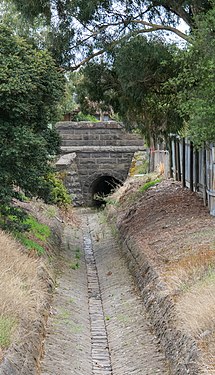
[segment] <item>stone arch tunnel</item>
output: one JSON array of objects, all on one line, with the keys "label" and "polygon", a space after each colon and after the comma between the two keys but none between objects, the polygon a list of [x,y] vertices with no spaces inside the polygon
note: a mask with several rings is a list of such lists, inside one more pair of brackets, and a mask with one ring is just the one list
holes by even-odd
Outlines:
[{"label": "stone arch tunnel", "polygon": [[122,125],[114,121],[93,123],[89,122],[68,122],[64,121],[57,124],[57,129],[62,139],[61,155],[56,164],[58,170],[65,172],[65,184],[76,205],[95,205],[98,201],[94,199],[96,195],[104,196],[108,194],[118,185],[122,184],[127,177],[134,153],[139,150],[145,150],[142,139],[135,135],[126,133]]}]

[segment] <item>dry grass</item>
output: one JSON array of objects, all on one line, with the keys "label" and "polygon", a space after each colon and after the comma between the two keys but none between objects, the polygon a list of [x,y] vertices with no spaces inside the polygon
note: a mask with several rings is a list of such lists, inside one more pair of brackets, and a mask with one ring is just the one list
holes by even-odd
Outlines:
[{"label": "dry grass", "polygon": [[202,355],[204,374],[210,375],[215,374],[215,270],[205,280],[196,285],[189,291],[183,294],[176,305],[178,316],[182,323],[183,328],[196,338],[199,348],[201,349]]},{"label": "dry grass", "polygon": [[176,305],[178,313],[182,320],[186,330],[187,330],[193,335],[198,338],[203,336],[206,331],[212,334],[215,330],[215,319],[214,321],[215,313],[215,271],[211,271],[211,273],[204,279],[195,284],[190,290],[186,292],[181,295],[179,300]]},{"label": "dry grass", "polygon": [[42,280],[38,276],[38,268],[40,264],[40,261],[28,257],[19,244],[8,235],[1,231],[0,232],[0,316],[3,320],[4,316],[17,322],[17,328],[21,319],[22,319],[28,322],[35,319],[44,301],[46,291]]},{"label": "dry grass", "polygon": [[187,290],[191,287],[196,283],[205,278],[205,274],[207,276],[208,272],[210,273],[211,269],[215,268],[215,251],[211,249],[209,244],[205,245],[200,244],[194,249],[196,250],[191,249],[190,253],[180,257],[181,258],[175,261],[170,261],[166,266],[163,273],[163,277],[172,293],[172,294],[176,294],[181,291],[182,292]]},{"label": "dry grass", "polygon": [[[166,267],[163,275],[166,283],[171,293],[175,298],[177,315],[183,329],[195,338],[202,353],[203,367],[205,375],[210,375],[215,374],[215,262],[214,239],[208,237],[207,230],[204,235],[199,236],[199,242],[195,241],[192,245],[184,251],[184,257],[182,253],[179,259],[171,262]],[[188,234],[186,240],[188,242],[193,239],[192,234]]]},{"label": "dry grass", "polygon": [[133,202],[137,199],[139,195],[141,195],[139,192],[139,188],[144,185],[144,184],[157,179],[159,177],[158,173],[151,173],[143,176],[131,177],[126,180],[124,184],[117,189],[115,191],[111,196],[110,198],[111,202],[115,201],[117,203],[122,203]]},{"label": "dry grass", "polygon": [[[161,277],[169,291],[169,295],[174,299],[177,313],[175,317],[179,324],[180,328],[195,338],[202,354],[203,364],[203,374],[208,375],[215,374],[215,224],[214,219],[209,216],[198,197],[186,190],[181,188],[177,183],[172,184],[165,181],[156,191],[148,191],[146,198],[139,195],[140,185],[148,182],[148,176],[144,176],[144,179],[130,179],[117,191],[110,197],[120,204],[108,208],[111,217],[117,218],[123,231],[130,238],[134,238],[143,248],[144,253],[154,262]],[[158,171],[160,175],[163,170],[162,164]],[[132,212],[129,217],[126,212]],[[153,179],[159,178],[155,174]]]}]

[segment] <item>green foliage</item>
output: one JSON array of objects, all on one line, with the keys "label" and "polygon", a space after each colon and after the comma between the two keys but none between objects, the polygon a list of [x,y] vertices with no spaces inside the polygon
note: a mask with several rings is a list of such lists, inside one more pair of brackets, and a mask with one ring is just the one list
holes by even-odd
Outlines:
[{"label": "green foliage", "polygon": [[131,0],[124,2],[120,0],[93,0],[89,1],[83,0],[68,1],[44,0],[37,1],[29,0],[12,0],[16,5],[18,10],[31,22],[39,16],[43,16],[47,21],[47,25],[50,27],[49,38],[50,49],[57,60],[63,65],[69,67],[73,64],[77,67],[76,61],[79,60],[81,55],[86,62],[93,56],[109,50],[115,46],[122,38],[126,39],[133,35],[164,30],[177,34],[180,38],[189,39],[186,33],[181,32],[177,27],[181,19],[192,28],[195,24],[195,15],[200,14],[208,10],[211,6],[210,0],[198,1],[200,0],[179,1],[165,0]]},{"label": "green foliage", "polygon": [[9,347],[10,346],[13,332],[16,326],[16,320],[12,317],[6,317],[1,315],[0,318],[0,347],[3,349],[5,349]]},{"label": "green foliage", "polygon": [[175,51],[174,47],[166,45],[162,40],[158,39],[148,40],[142,36],[134,38],[120,48],[119,52],[116,57],[115,66],[123,95],[120,99],[120,106],[121,114],[129,126],[137,127],[146,137],[149,142],[150,137],[155,139],[160,135],[167,136],[168,132],[172,132],[181,127],[182,122],[176,110],[176,96],[175,92],[165,88],[165,84],[170,78],[174,76],[178,66],[174,62],[174,57]]},{"label": "green foliage", "polygon": [[80,268],[80,264],[77,262],[73,263],[72,264],[71,262],[70,267],[72,270],[76,270]]},{"label": "green foliage", "polygon": [[31,239],[26,237],[24,234],[20,233],[17,237],[19,240],[27,249],[36,251],[37,255],[42,255],[46,252],[45,251],[44,247],[40,245],[35,241]]},{"label": "green foliage", "polygon": [[80,75],[79,72],[75,72],[71,73],[67,73],[66,75],[66,79],[65,92],[60,105],[60,109],[62,114],[63,115],[77,109],[78,108],[78,104],[76,102],[76,87],[78,84],[80,79]]},{"label": "green foliage", "polygon": [[26,18],[24,14],[19,11],[13,1],[7,0],[0,0],[0,5],[1,9],[0,18],[1,23],[13,30],[15,34],[20,36],[24,38],[29,42],[36,46],[41,48],[46,46],[48,37],[50,30],[45,21],[45,17],[42,15],[36,17],[30,21]]},{"label": "green foliage", "polygon": [[29,229],[34,236],[35,237],[43,241],[46,241],[49,237],[51,233],[50,228],[46,225],[39,222],[32,216],[28,216],[24,223],[29,227]]},{"label": "green foliage", "polygon": [[84,104],[87,96],[90,101],[98,103],[107,108],[111,106],[119,115],[126,125],[128,129],[132,129],[136,128],[147,137],[147,140],[161,136],[166,137],[169,132],[174,132],[181,127],[182,121],[177,111],[177,99],[176,92],[165,85],[168,80],[175,75],[178,65],[175,61],[174,57],[176,48],[168,46],[160,39],[155,39],[149,40],[142,36],[138,36],[120,45],[120,47],[115,49],[108,62],[92,62],[85,67],[82,71],[84,77],[81,83],[79,90],[83,94],[79,96],[82,105]]},{"label": "green foliage", "polygon": [[85,121],[94,122],[98,122],[98,120],[93,115],[85,114],[81,112],[80,112],[75,116],[74,120],[77,121]]},{"label": "green foliage", "polygon": [[0,110],[1,114],[0,123],[0,206],[7,210],[13,198],[18,196],[15,187],[21,188],[24,194],[28,196],[42,196],[39,194],[43,191],[44,181],[44,177],[51,171],[50,161],[59,149],[59,137],[55,129],[50,127],[50,123],[57,120],[57,107],[64,89],[64,79],[61,72],[57,69],[53,60],[48,52],[36,49],[27,44],[24,39],[14,35],[7,27],[0,25]]},{"label": "green foliage", "polygon": [[17,231],[21,232],[27,230],[28,226],[25,222],[27,215],[23,210],[17,207],[15,207],[9,204],[2,204],[0,207],[0,227],[5,230],[13,232],[17,232]]},{"label": "green foliage", "polygon": [[36,219],[32,216],[28,216],[24,221],[23,224],[25,225],[26,229],[25,231],[19,232],[21,231],[15,232],[15,236],[27,249],[35,251],[39,256],[44,254],[46,250],[45,251],[45,246],[47,241],[51,234],[51,232],[50,228],[46,225],[41,223]]},{"label": "green foliage", "polygon": [[78,248],[76,248],[75,253],[75,257],[76,259],[80,259],[81,255],[80,253],[80,249]]},{"label": "green foliage", "polygon": [[198,18],[196,22],[198,27],[193,34],[193,43],[187,50],[180,54],[179,59],[182,67],[181,72],[178,76],[172,83],[176,85],[179,92],[178,96],[180,100],[180,108],[181,114],[186,121],[187,133],[189,135],[196,146],[201,146],[203,142],[215,142],[215,68],[215,39],[214,35],[215,25],[215,1],[212,0],[213,8],[204,17]]},{"label": "green foliage", "polygon": [[64,176],[59,173],[51,173],[46,176],[42,194],[46,203],[57,204],[55,205],[67,207],[67,205],[71,204],[72,200],[70,194],[69,196],[68,192],[63,183],[63,180]]},{"label": "green foliage", "polygon": [[159,179],[157,179],[152,181],[147,182],[142,186],[139,188],[139,192],[143,193],[143,192],[147,191],[150,187],[154,186],[162,181]]}]

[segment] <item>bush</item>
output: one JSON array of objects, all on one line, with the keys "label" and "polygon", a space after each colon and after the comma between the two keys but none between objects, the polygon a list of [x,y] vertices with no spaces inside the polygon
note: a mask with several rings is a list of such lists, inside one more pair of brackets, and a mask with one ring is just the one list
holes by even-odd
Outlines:
[{"label": "bush", "polygon": [[80,112],[75,116],[74,120],[77,121],[85,121],[94,122],[98,122],[98,119],[97,121],[96,117],[93,116],[88,114],[85,114],[81,112]]},{"label": "bush", "polygon": [[72,199],[63,183],[63,176],[59,173],[49,173],[46,179],[46,190],[43,194],[45,199],[45,202],[51,204],[55,204],[60,207],[66,207],[70,204],[72,203]]}]

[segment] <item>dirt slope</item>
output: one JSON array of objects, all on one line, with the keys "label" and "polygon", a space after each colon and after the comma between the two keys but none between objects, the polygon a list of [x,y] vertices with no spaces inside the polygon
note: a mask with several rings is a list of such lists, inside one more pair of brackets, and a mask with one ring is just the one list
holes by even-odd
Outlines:
[{"label": "dirt slope", "polygon": [[116,223],[123,239],[134,245],[133,248],[138,249],[134,255],[137,259],[141,254],[147,258],[158,274],[168,291],[169,296],[176,306],[176,320],[184,332],[194,337],[203,355],[203,368],[205,374],[215,374],[215,242],[215,218],[210,216],[201,199],[195,193],[191,193],[188,189],[182,189],[181,185],[171,180],[161,182],[143,193],[140,192],[140,186],[145,183],[139,179],[134,181],[129,181],[112,196],[108,206],[109,217],[117,218]]}]

